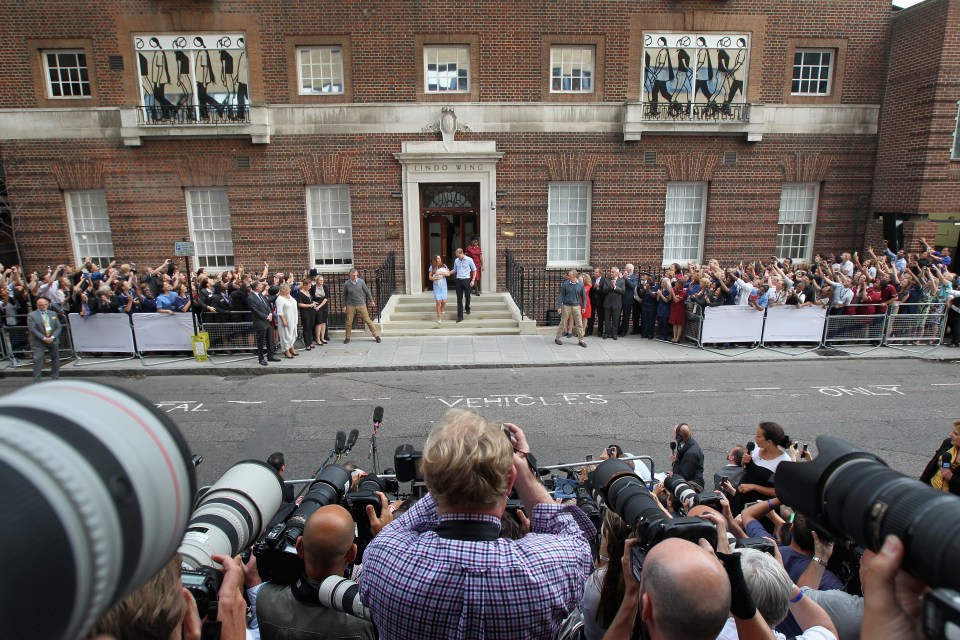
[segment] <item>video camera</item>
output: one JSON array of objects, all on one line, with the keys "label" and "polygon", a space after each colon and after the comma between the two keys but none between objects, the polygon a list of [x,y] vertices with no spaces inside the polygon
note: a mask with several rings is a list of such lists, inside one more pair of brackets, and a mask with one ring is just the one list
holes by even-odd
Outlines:
[{"label": "video camera", "polygon": [[715,525],[709,521],[693,517],[671,518],[664,513],[656,499],[647,488],[643,481],[628,464],[618,459],[609,459],[600,463],[594,472],[593,481],[595,494],[603,497],[608,507],[613,509],[626,523],[635,529],[639,543],[634,546],[631,559],[632,572],[639,581],[645,556],[654,545],[668,538],[681,538],[695,543],[702,537],[715,547],[717,542],[717,531]]},{"label": "video camera", "polygon": [[406,444],[397,447],[394,457],[394,463],[396,478],[398,482],[411,482],[411,494],[418,499],[422,497],[426,494],[426,487],[423,480],[423,476],[420,467],[422,456],[422,451],[414,449],[412,445]]},{"label": "video camera", "polygon": [[925,597],[925,630],[928,637],[945,638],[945,625],[960,620],[960,594],[953,590],[960,589],[960,577],[954,569],[960,561],[960,537],[949,534],[960,526],[960,502],[955,495],[947,494],[889,468],[882,459],[838,438],[820,435],[816,440],[818,455],[813,461],[800,463],[785,462],[778,466],[775,481],[776,493],[781,502],[800,512],[811,522],[840,539],[850,540],[877,552],[888,535],[894,535],[904,542],[905,550],[902,568],[935,589]]}]

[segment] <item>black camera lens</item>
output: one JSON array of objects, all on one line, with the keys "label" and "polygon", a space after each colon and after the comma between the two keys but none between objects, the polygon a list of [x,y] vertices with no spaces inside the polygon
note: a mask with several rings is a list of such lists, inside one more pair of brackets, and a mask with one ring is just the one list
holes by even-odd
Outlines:
[{"label": "black camera lens", "polygon": [[879,550],[887,535],[895,535],[905,543],[904,568],[932,587],[960,588],[960,577],[954,569],[960,561],[960,537],[948,533],[960,529],[960,500],[889,468],[883,460],[844,441],[830,436],[820,436],[815,440],[819,454],[812,462],[796,463],[784,462],[778,467],[775,482],[776,492],[781,501],[802,513],[812,522],[838,537],[847,538],[875,551]]}]

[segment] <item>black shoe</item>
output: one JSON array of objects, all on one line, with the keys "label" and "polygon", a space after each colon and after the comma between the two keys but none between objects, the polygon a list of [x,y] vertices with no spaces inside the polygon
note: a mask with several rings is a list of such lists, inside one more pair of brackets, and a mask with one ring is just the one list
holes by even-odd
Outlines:
[{"label": "black shoe", "polygon": [[264,359],[259,359],[259,364],[263,366],[267,366],[268,364],[268,362]]},{"label": "black shoe", "polygon": [[466,309],[465,312],[467,315],[471,314],[471,311],[468,309]]},{"label": "black shoe", "polygon": [[459,323],[463,321],[463,318],[458,318],[456,321],[456,323]]},{"label": "black shoe", "polygon": [[618,340],[618,337],[615,333],[612,337],[613,340]]},{"label": "black shoe", "polygon": [[274,357],[271,356],[266,359],[271,362],[278,362],[282,361],[278,358]]},{"label": "black shoe", "polygon": [[578,346],[586,348],[587,346],[587,344],[583,341],[582,340],[578,342]]},{"label": "black shoe", "polygon": [[345,338],[344,340],[344,344],[345,344],[349,343],[351,339],[349,338]]},{"label": "black shoe", "polygon": [[606,339],[609,337],[605,335],[604,336],[603,334],[602,339]]},{"label": "black shoe", "polygon": [[555,344],[560,345],[561,345],[564,343],[558,338],[555,339]]},{"label": "black shoe", "polygon": [[381,339],[379,335],[375,336],[374,337],[376,343],[380,343],[381,341]]}]

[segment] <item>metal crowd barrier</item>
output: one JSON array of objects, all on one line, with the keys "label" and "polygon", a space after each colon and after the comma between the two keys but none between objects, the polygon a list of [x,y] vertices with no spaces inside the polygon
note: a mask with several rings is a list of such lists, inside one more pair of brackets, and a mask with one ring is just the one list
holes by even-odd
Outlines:
[{"label": "metal crowd barrier", "polygon": [[[210,344],[207,352],[209,361],[214,364],[227,364],[256,358],[256,331],[253,325],[251,312],[226,312],[224,313],[204,313],[201,317],[203,329],[209,336]],[[214,360],[215,356],[231,355],[236,353],[249,354],[242,357],[219,361]]]},{"label": "metal crowd barrier", "polygon": [[[6,323],[7,317],[3,316],[2,330],[0,334],[2,338],[2,357],[8,361],[11,368],[15,368],[22,365],[32,364],[33,355],[31,347],[26,315],[18,315],[13,317],[17,324],[11,325]],[[73,359],[75,355],[67,322],[65,316],[58,315],[62,328],[58,341],[60,361]]]},{"label": "metal crowd barrier", "polygon": [[[828,314],[825,321],[822,344],[825,349],[839,350],[836,345],[844,345],[843,351],[849,352],[850,347],[861,348],[857,353],[862,354],[875,350],[883,346],[887,316],[885,307],[881,305],[859,304],[852,304],[844,307],[843,314]],[[870,307],[880,310],[880,313],[864,314],[857,313],[849,314],[847,309],[864,310]]]},{"label": "metal crowd barrier", "polygon": [[[850,353],[856,348],[856,355],[868,353],[881,347],[887,347],[921,355],[934,350],[942,344],[947,324],[946,307],[943,303],[934,302],[923,305],[917,304],[915,308],[927,307],[927,313],[903,313],[904,305],[900,305],[900,314],[895,306],[887,307],[880,305],[848,305],[848,308],[860,309],[873,306],[877,312],[870,314],[856,314],[826,315],[819,339],[793,340],[764,338],[754,346],[730,354],[710,348],[704,343],[703,330],[704,316],[689,317],[683,338],[699,348],[730,357],[739,356],[759,348],[763,348],[787,355],[800,355],[823,348]],[[801,350],[794,353],[783,350],[776,345],[782,345]],[[764,329],[769,319],[769,308],[763,315]]]},{"label": "metal crowd barrier", "polygon": [[[939,303],[932,303],[930,313],[903,313],[904,305],[900,306],[900,313],[889,316],[884,338],[884,344],[891,348],[917,354],[927,353],[939,347],[942,343],[947,324],[946,313],[946,305]],[[908,348],[910,346],[918,346],[914,349]]]}]

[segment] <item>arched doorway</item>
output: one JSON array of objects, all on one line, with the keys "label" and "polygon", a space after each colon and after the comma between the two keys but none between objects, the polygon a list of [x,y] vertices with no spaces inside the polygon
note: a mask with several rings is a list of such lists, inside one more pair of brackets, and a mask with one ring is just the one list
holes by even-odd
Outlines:
[{"label": "arched doorway", "polygon": [[[440,255],[446,265],[452,269],[456,248],[466,248],[473,236],[479,236],[479,183],[420,183],[421,237],[422,261],[424,268],[422,279],[423,290],[432,288],[427,268],[432,262],[434,256]],[[451,288],[453,284],[452,278],[450,282]]]}]

